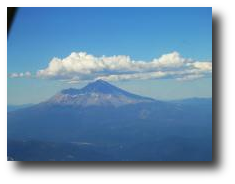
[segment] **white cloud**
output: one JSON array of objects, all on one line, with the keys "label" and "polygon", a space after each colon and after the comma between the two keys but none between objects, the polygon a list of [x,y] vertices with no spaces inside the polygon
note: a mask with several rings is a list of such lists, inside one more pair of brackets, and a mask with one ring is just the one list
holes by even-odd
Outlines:
[{"label": "white cloud", "polygon": [[25,72],[24,76],[26,77],[30,77],[31,75],[31,73],[29,72]]},{"label": "white cloud", "polygon": [[76,84],[80,82],[79,80],[68,80],[67,83],[72,84]]},{"label": "white cloud", "polygon": [[10,78],[17,78],[19,76],[18,73],[12,73],[8,76],[10,76]]},{"label": "white cloud", "polygon": [[152,62],[154,67],[180,67],[184,65],[185,63],[190,62],[191,62],[191,59],[188,59],[182,58],[178,52],[171,52],[173,53],[163,55],[158,59],[154,59]]},{"label": "white cloud", "polygon": [[[51,79],[56,79],[65,81],[71,83],[75,83],[86,80],[90,80],[103,79],[109,81],[140,79],[143,80],[148,79],[171,78],[179,79],[194,78],[191,76],[208,76],[212,71],[212,61],[195,61],[191,59],[187,58],[183,58],[178,52],[174,52],[163,55],[150,61],[137,61],[133,60],[128,56],[123,55],[105,56],[98,57],[88,54],[84,52],[72,52],[70,55],[62,59],[55,57],[51,60],[46,68],[37,71],[36,77],[40,78]],[[32,75],[26,72],[22,74],[13,73],[11,77],[24,77]]]},{"label": "white cloud", "polygon": [[212,63],[210,62],[200,62],[196,61],[198,62],[190,63],[189,62],[188,66],[193,66],[193,67],[203,71],[212,71]]},{"label": "white cloud", "polygon": [[31,77],[31,73],[27,71],[28,72],[22,73],[24,72],[18,73],[13,73],[9,74],[9,77],[12,78],[22,78],[27,77],[25,78]]},{"label": "white cloud", "polygon": [[176,79],[176,80],[181,81],[188,81],[198,79],[204,77],[204,75],[202,74],[189,74],[191,75],[187,75],[177,78]]},{"label": "white cloud", "polygon": [[139,80],[154,79],[161,78],[167,75],[167,74],[168,73],[159,71],[157,72],[152,72],[142,73],[126,74],[120,74],[104,76],[97,77],[95,80],[102,79],[102,80],[113,81],[126,80],[141,79]]}]

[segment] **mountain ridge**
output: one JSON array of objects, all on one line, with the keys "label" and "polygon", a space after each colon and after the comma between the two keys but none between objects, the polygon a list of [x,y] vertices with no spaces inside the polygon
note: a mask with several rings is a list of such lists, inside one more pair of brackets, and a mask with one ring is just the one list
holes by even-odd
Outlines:
[{"label": "mountain ridge", "polygon": [[90,83],[84,87],[80,89],[74,88],[70,88],[62,90],[47,101],[45,103],[53,104],[66,105],[81,106],[85,107],[90,106],[120,106],[129,104],[133,104],[145,102],[155,102],[156,100],[148,97],[144,97],[139,95],[133,94],[115,86],[108,83],[108,82],[102,80],[98,80]]}]

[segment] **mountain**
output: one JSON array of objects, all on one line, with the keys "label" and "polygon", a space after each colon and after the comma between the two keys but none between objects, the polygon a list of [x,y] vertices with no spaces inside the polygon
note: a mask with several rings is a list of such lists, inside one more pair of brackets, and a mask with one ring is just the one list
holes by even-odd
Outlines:
[{"label": "mountain", "polygon": [[8,127],[7,131],[8,141],[8,156],[9,160],[27,160],[36,161],[53,160],[60,161],[64,160],[89,161],[187,161],[208,161],[212,160],[212,103],[211,99],[191,99],[179,101],[166,102],[153,99],[132,94],[114,86],[104,81],[100,80],[89,84],[81,89],[69,89],[63,90],[45,102],[22,109],[14,111],[8,113]]},{"label": "mountain", "polygon": [[116,107],[129,104],[133,104],[145,102],[154,102],[155,100],[150,98],[144,97],[138,95],[132,94],[114,86],[102,80],[98,80],[96,81],[88,84],[88,85],[81,89],[77,89],[73,88],[63,90],[54,96],[46,102],[44,102],[48,104],[67,105],[80,106],[84,107],[93,106],[114,106]]},{"label": "mountain", "polygon": [[7,105],[7,112],[13,111],[24,108],[29,107],[34,105],[32,104],[25,104],[21,105]]}]

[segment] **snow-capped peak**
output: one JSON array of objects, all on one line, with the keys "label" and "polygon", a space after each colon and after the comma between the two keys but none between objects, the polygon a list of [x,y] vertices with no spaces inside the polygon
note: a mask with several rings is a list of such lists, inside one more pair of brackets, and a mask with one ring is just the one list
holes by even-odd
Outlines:
[{"label": "snow-capped peak", "polygon": [[48,102],[49,103],[64,105],[85,106],[118,106],[143,102],[152,102],[155,100],[150,98],[144,97],[130,93],[108,83],[108,82],[102,80],[98,80],[96,81],[88,84],[88,85],[81,89],[71,88],[63,90],[51,98]]}]

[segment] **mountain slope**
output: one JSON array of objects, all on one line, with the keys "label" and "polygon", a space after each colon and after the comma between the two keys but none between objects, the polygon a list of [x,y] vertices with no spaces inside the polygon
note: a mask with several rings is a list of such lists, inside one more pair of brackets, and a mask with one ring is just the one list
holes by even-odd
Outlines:
[{"label": "mountain slope", "polygon": [[25,104],[21,105],[7,105],[7,112],[13,111],[24,108],[29,107],[35,105],[33,104]]},{"label": "mountain slope", "polygon": [[78,89],[72,88],[63,90],[54,96],[46,102],[45,103],[53,104],[66,105],[80,106],[84,107],[91,106],[114,106],[116,107],[129,104],[133,104],[145,102],[154,102],[155,100],[150,98],[144,97],[138,95],[132,94],[114,86],[106,82],[101,80],[98,80],[94,82],[89,84],[83,88],[82,89]]}]

